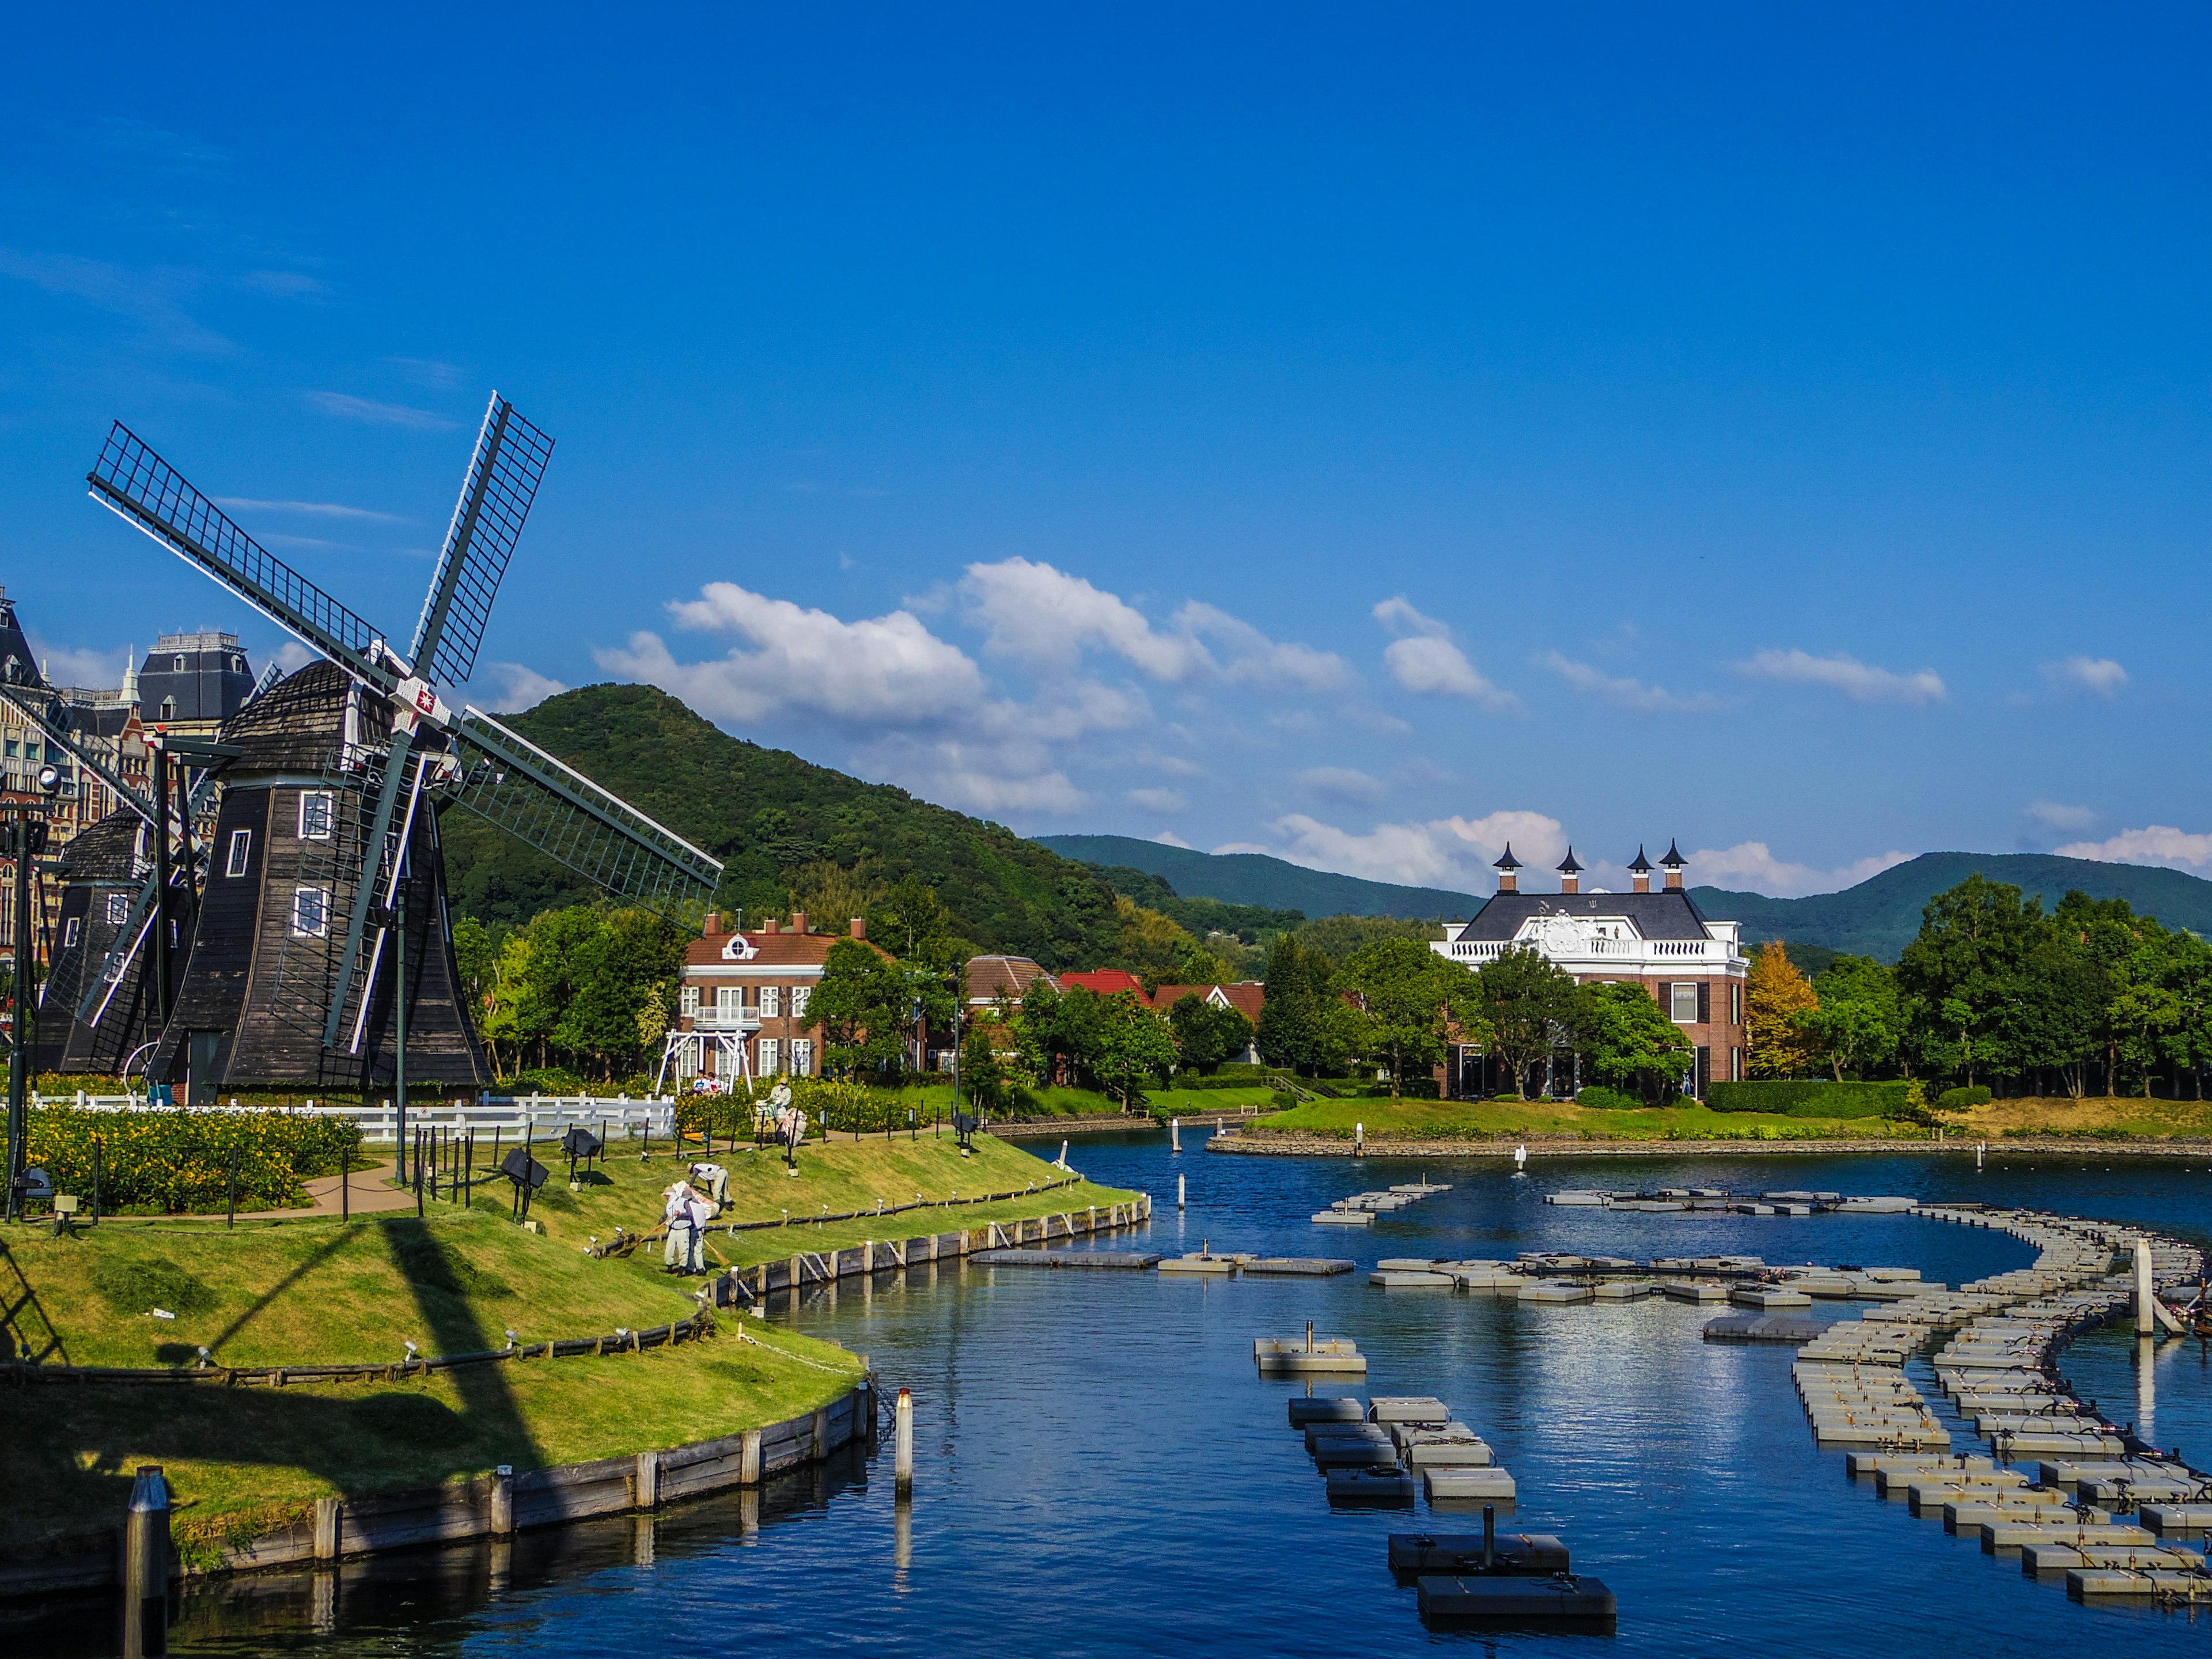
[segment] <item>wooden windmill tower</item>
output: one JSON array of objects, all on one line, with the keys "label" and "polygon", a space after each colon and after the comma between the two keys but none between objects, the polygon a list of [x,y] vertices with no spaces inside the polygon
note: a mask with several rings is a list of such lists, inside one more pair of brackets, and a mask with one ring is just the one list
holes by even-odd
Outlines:
[{"label": "wooden windmill tower", "polygon": [[395,1079],[480,1087],[489,1077],[471,1016],[460,1004],[439,834],[439,813],[459,805],[625,898],[663,908],[712,894],[720,864],[473,707],[450,708],[436,688],[465,684],[553,444],[494,393],[410,649],[403,657],[385,634],[269,554],[118,422],[88,480],[94,497],[300,638],[322,657],[265,691],[225,726],[216,772],[223,790],[197,926],[172,1014],[146,1074],[203,1092],[251,1085],[374,1088]]}]

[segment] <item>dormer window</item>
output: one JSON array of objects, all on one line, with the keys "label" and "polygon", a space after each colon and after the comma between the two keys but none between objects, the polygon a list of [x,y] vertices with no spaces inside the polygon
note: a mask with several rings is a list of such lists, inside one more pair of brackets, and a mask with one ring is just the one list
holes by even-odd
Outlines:
[{"label": "dormer window", "polygon": [[173,657],[173,672],[179,673],[186,672],[187,660],[185,655],[179,654]]}]

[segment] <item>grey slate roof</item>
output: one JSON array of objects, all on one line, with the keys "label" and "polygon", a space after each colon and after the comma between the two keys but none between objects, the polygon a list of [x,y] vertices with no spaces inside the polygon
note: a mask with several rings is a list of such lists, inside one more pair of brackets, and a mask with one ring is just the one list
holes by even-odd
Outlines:
[{"label": "grey slate roof", "polygon": [[1644,938],[1656,939],[1705,939],[1711,938],[1702,914],[1684,890],[1646,893],[1564,894],[1503,892],[1495,894],[1455,938],[1457,942],[1502,942],[1512,939],[1524,921],[1535,915],[1562,915],[1584,917],[1626,915]]}]

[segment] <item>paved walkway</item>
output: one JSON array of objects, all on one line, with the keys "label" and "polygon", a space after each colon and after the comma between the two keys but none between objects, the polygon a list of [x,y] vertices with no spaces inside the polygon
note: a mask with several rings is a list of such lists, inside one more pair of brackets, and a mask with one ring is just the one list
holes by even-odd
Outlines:
[{"label": "paved walkway", "polygon": [[[396,1165],[388,1160],[371,1169],[352,1172],[349,1178],[350,1213],[356,1215],[415,1209],[413,1190],[386,1185]],[[341,1176],[313,1178],[303,1184],[312,1201],[308,1207],[239,1212],[240,1219],[287,1219],[342,1214]],[[223,1219],[222,1213],[177,1218]]]}]

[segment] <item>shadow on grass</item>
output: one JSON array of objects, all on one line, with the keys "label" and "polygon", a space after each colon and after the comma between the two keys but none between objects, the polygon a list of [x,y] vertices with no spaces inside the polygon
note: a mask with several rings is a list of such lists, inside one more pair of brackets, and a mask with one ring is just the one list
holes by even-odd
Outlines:
[{"label": "shadow on grass", "polygon": [[[505,1462],[522,1470],[542,1466],[545,1455],[515,1400],[504,1363],[459,1366],[437,1375],[459,1399],[458,1410],[418,1382],[345,1385],[374,1390],[355,1398],[275,1388],[225,1389],[202,1382],[31,1387],[0,1392],[0,1437],[12,1449],[0,1463],[0,1547],[25,1547],[45,1539],[108,1527],[124,1513],[137,1462],[203,1463],[304,1470],[346,1495],[430,1485]],[[503,1332],[487,1331],[469,1296],[499,1296],[508,1288],[468,1262],[410,1216],[356,1224],[380,1231],[422,1319],[422,1352],[431,1355],[487,1352],[506,1346]],[[234,1331],[279,1294],[280,1285],[233,1325]],[[284,1280],[289,1285],[340,1241],[335,1241]],[[179,1513],[180,1529],[190,1530],[190,1509]]]}]

